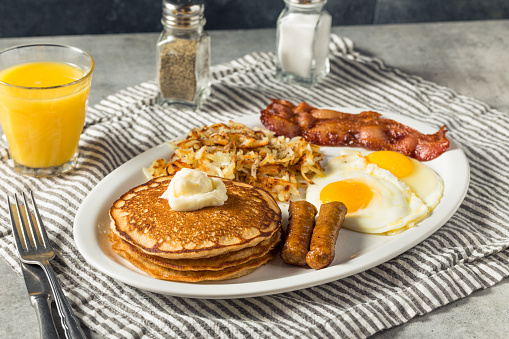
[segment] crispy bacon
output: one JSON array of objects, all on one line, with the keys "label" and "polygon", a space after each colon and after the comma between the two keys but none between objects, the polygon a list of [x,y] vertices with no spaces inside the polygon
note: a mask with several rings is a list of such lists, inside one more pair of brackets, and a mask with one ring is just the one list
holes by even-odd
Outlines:
[{"label": "crispy bacon", "polygon": [[447,131],[444,125],[435,134],[423,134],[407,126],[390,119],[382,118],[380,113],[369,111],[365,111],[358,114],[350,114],[328,109],[319,109],[302,102],[296,106],[285,100],[272,99],[266,109],[261,111],[261,121],[264,126],[278,135],[283,135],[289,137],[302,136],[309,142],[323,146],[343,146],[362,147],[373,150],[389,150],[396,151],[421,161],[433,160],[447,150],[449,146],[449,141],[445,135]]}]

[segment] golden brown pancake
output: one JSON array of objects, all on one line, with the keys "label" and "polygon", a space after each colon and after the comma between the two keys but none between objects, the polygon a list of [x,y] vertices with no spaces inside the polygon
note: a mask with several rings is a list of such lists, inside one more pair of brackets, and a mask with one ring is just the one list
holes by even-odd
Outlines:
[{"label": "golden brown pancake", "polygon": [[[258,257],[265,255],[280,243],[283,229],[279,228],[272,237],[261,242],[257,245],[236,251],[231,252],[212,257],[192,259],[169,259],[147,254],[132,245],[129,250],[139,256],[157,265],[169,268],[175,270],[198,271],[205,270],[221,270],[230,267],[240,265]],[[112,242],[119,241],[123,241],[115,234],[111,232],[110,239]]]},{"label": "golden brown pancake", "polygon": [[228,200],[221,206],[203,208],[195,211],[183,212],[172,210],[166,199],[160,198],[167,188],[172,176],[166,176],[153,179],[128,191],[117,200],[110,209],[111,230],[123,240],[131,244],[146,254],[169,259],[192,259],[212,257],[255,246],[271,237],[281,226],[281,212],[273,197],[265,191],[247,184],[222,178],[227,190]]},{"label": "golden brown pancake", "polygon": [[220,270],[209,270],[189,271],[175,270],[155,264],[144,257],[138,254],[133,245],[118,238],[113,235],[112,238],[113,245],[112,246],[113,250],[121,255],[132,264],[153,277],[157,279],[184,282],[196,282],[208,280],[226,280],[240,277],[250,273],[260,266],[266,263],[274,257],[278,250],[278,246],[267,253],[259,257],[252,259],[245,263]]}]

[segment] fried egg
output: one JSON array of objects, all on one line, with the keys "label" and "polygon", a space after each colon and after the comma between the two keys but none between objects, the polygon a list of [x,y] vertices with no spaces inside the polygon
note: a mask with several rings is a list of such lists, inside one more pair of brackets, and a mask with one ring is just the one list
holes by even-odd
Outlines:
[{"label": "fried egg", "polygon": [[346,206],[348,211],[343,224],[344,228],[364,233],[387,234],[394,234],[411,227],[428,215],[430,208],[402,181],[389,171],[381,168],[370,162],[358,152],[353,154],[336,157],[327,164],[324,170],[324,177],[313,177],[314,184],[308,186],[305,198],[319,208],[321,204],[333,201],[342,201]]},{"label": "fried egg", "polygon": [[433,170],[417,160],[413,159],[394,151],[378,151],[370,153],[365,156],[369,162],[375,164],[379,167],[388,170],[400,180],[406,183],[417,196],[423,200],[430,209],[434,209],[441,200],[444,190],[444,186],[442,178],[436,174]]}]

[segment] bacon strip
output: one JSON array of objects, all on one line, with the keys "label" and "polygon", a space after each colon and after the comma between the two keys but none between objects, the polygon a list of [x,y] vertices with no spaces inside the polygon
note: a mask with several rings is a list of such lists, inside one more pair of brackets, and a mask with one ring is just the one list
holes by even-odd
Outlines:
[{"label": "bacon strip", "polygon": [[398,152],[421,161],[432,160],[446,151],[449,146],[449,141],[445,135],[447,131],[444,124],[435,134],[423,134],[407,126],[390,119],[382,118],[380,113],[369,111],[365,111],[358,114],[352,114],[326,109],[317,109],[303,102],[295,106],[287,100],[272,99],[266,109],[261,111],[261,121],[264,126],[278,135],[289,137],[302,136],[309,142],[323,146],[341,146],[362,147],[373,150],[390,150]]}]

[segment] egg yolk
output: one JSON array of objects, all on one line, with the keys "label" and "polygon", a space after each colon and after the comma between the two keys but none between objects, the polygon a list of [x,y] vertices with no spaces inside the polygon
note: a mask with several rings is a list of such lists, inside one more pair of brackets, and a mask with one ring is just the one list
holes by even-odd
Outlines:
[{"label": "egg yolk", "polygon": [[335,201],[341,202],[346,206],[348,213],[353,213],[366,207],[370,202],[373,196],[373,192],[369,186],[363,183],[353,180],[345,180],[341,181],[333,182],[323,188],[320,193],[320,200],[324,203]]},{"label": "egg yolk", "polygon": [[378,151],[369,154],[365,157],[370,163],[374,163],[379,167],[389,171],[399,179],[403,178],[411,174],[413,170],[414,165],[410,159],[404,155],[400,153],[392,151]]}]

